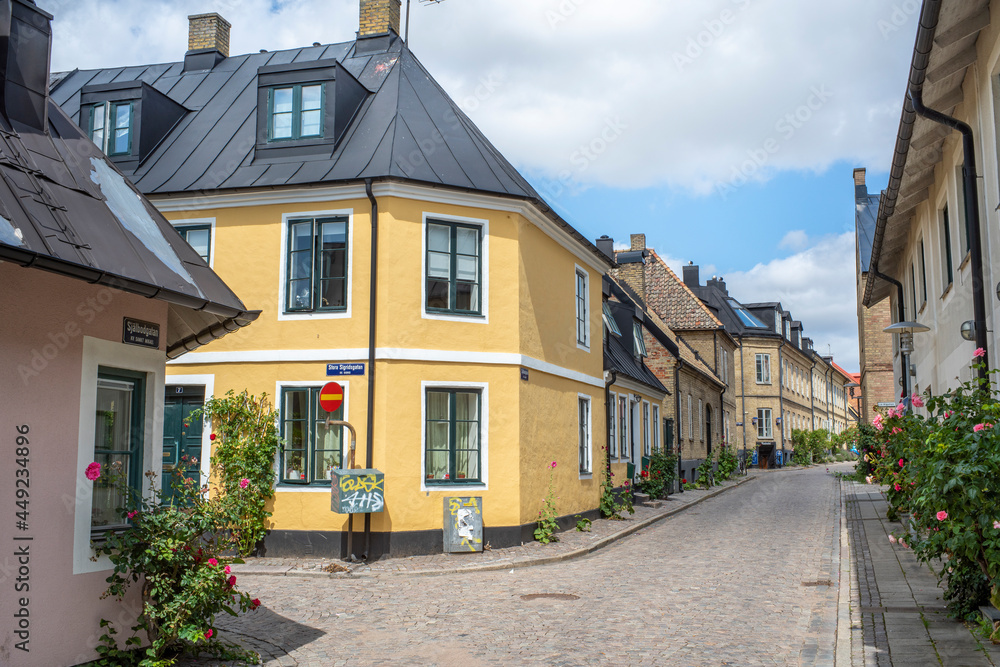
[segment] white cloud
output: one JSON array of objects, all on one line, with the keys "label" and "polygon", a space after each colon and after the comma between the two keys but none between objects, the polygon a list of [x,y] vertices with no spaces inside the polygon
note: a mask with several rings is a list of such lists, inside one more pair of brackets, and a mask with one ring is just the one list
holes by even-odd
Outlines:
[{"label": "white cloud", "polygon": [[802,322],[804,335],[813,340],[815,350],[822,355],[832,351],[835,361],[847,371],[856,371],[859,366],[857,311],[855,279],[855,242],[853,232],[825,237],[809,247],[791,256],[756,265],[748,271],[731,273],[725,277],[730,294],[739,301],[749,303],[778,301],[793,318]]},{"label": "white cloud", "polygon": [[[525,170],[553,179],[625,187],[666,185],[703,193],[742,179],[760,181],[779,170],[822,170],[836,159],[881,166],[891,153],[916,21],[915,14],[894,14],[893,6],[859,0],[814,3],[713,0],[691,3],[633,0],[627,4],[577,0],[450,0],[437,4],[414,3],[409,43],[431,72],[508,158]],[[54,70],[178,61],[186,51],[187,14],[217,11],[231,21],[233,54],[351,40],[358,26],[358,0],[39,0],[39,5],[55,14]]]},{"label": "white cloud", "polygon": [[792,230],[785,234],[785,235],[779,243],[779,248],[789,249],[795,251],[800,251],[806,248],[809,242],[808,235],[802,230]]}]

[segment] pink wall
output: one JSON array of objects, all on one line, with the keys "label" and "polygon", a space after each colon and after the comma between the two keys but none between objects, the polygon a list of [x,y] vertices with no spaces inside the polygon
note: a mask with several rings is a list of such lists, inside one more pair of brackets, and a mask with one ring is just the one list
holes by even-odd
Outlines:
[{"label": "pink wall", "polygon": [[[161,347],[166,333],[167,308],[164,303],[48,273],[0,262],[0,454],[0,469],[7,472],[0,476],[0,609],[0,665],[71,666],[94,658],[101,617],[118,621],[119,630],[127,632],[138,606],[134,597],[126,608],[113,600],[100,600],[108,572],[73,574],[74,519],[77,511],[90,513],[90,507],[76,501],[79,450],[82,352],[84,335],[120,343],[124,316],[161,324]],[[27,530],[18,530],[15,479],[17,426],[28,425],[30,479]],[[16,649],[20,598],[27,598],[30,637],[28,653]],[[19,572],[17,548],[29,546],[29,591],[17,591]],[[15,537],[31,537],[31,541],[16,541]]]}]

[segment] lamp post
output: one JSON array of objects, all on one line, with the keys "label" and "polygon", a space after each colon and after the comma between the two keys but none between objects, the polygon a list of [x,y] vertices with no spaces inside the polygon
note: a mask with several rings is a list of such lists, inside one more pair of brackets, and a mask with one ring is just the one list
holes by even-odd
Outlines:
[{"label": "lamp post", "polygon": [[918,322],[912,321],[902,321],[889,326],[882,330],[886,333],[899,334],[899,347],[902,363],[901,385],[903,390],[904,401],[909,412],[909,394],[910,354],[914,351],[913,342],[913,334],[930,331],[929,327]]}]

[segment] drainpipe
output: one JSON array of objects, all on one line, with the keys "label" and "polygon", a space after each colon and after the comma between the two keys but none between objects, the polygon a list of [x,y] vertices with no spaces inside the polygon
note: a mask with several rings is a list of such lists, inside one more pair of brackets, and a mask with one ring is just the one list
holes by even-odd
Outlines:
[{"label": "drainpipe", "polygon": [[741,417],[742,431],[743,449],[744,465],[748,465],[747,459],[746,442],[746,429],[745,388],[745,370],[743,360],[743,351],[742,338],[741,334],[736,334],[740,347],[741,390],[740,394],[741,402]]},{"label": "drainpipe", "polygon": [[779,392],[779,416],[781,420],[780,438],[781,442],[782,466],[786,464],[785,455],[785,416],[783,408],[784,365],[782,363],[782,350],[786,343],[783,336],[778,349],[778,356]]},{"label": "drainpipe", "polygon": [[[367,417],[366,426],[366,467],[373,468],[373,460],[375,377],[376,323],[377,289],[378,212],[378,204],[372,190],[372,179],[368,178],[365,182],[365,190],[371,205],[371,240],[369,324],[368,375]],[[363,557],[367,561],[370,553],[371,531],[371,513],[365,513],[365,549]]]},{"label": "drainpipe", "polygon": [[678,351],[677,364],[675,368],[675,406],[677,441],[677,471],[679,492],[683,494],[683,483],[680,481],[683,475],[682,470],[682,445],[681,408],[680,375],[680,371],[683,366],[683,362]]},{"label": "drainpipe", "polygon": [[[981,235],[975,159],[975,145],[971,127],[966,123],[935,110],[927,108],[922,101],[922,81],[920,85],[910,85],[909,97],[915,111],[920,116],[958,131],[962,136],[964,157],[963,171],[964,194],[966,214],[970,229],[970,245],[973,304],[976,346],[987,352],[987,330]],[[983,357],[984,362],[978,371],[980,380],[985,381],[987,377],[988,354]],[[929,51],[934,28],[926,29],[921,22],[920,32],[929,31],[931,35],[926,47]],[[906,368],[904,374],[909,374]]]},{"label": "drainpipe", "polygon": [[617,376],[617,371],[612,369],[610,380],[605,383],[605,404],[606,426],[606,471],[609,481],[611,478],[611,460],[610,456],[611,436],[611,422],[608,416],[610,413],[610,387],[616,382]]},{"label": "drainpipe", "polygon": [[[897,290],[897,312],[898,322],[905,322],[905,301],[902,283],[882,273],[876,269],[872,271],[877,277],[895,286]],[[902,386],[902,396],[909,396],[908,386],[909,382],[909,361],[908,356],[899,351],[902,358],[902,376],[901,380]]]}]

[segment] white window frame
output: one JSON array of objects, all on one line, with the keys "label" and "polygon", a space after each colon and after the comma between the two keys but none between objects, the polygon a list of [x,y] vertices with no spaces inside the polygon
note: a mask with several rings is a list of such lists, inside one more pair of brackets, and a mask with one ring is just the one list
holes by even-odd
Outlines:
[{"label": "white window frame", "polygon": [[608,417],[609,427],[608,439],[607,448],[608,446],[607,454],[609,462],[617,457],[618,445],[618,430],[617,393],[609,392],[609,413]]},{"label": "white window frame", "polygon": [[[164,354],[162,350],[152,349],[84,336],[82,359],[75,497],[64,493],[62,501],[74,513],[73,556],[73,573],[77,574],[112,570],[113,566],[107,556],[101,556],[95,561],[90,560],[94,554],[91,544],[91,510],[93,502],[93,482],[85,477],[86,467],[94,461],[98,370],[101,366],[121,369],[146,374],[142,465],[143,471],[162,462],[162,440],[165,375]],[[150,497],[148,483],[143,476],[142,490],[144,497]],[[158,476],[153,483],[159,488],[160,481]]]},{"label": "white window frame", "polygon": [[755,353],[755,374],[756,384],[767,385],[771,384],[770,357],[770,353]]},{"label": "white window frame", "polygon": [[[621,428],[619,428],[619,436],[618,461],[627,460],[629,457],[630,433],[629,416],[631,399],[628,393],[623,393],[619,395],[619,413],[618,417]],[[625,409],[621,410],[623,400]]]},{"label": "white window frame", "polygon": [[[578,420],[580,407],[581,403],[586,405],[586,410],[587,422],[584,434],[586,441],[585,443],[578,443],[578,448],[585,456],[584,464],[579,472],[579,479],[591,479],[593,475],[593,439],[592,435],[593,427],[593,421],[592,398],[589,394],[577,393],[577,400]],[[580,425],[578,422],[578,434],[580,430]]]},{"label": "white window frame", "polygon": [[[489,382],[482,382],[422,381],[420,389],[420,442],[419,456],[420,460],[420,492],[444,492],[451,493],[470,490],[481,491],[489,489],[488,479],[489,465],[488,449],[489,433]],[[429,486],[425,484],[426,472],[426,390],[435,388],[450,389],[480,389],[480,449],[481,481],[477,483],[453,484],[434,484]]]},{"label": "white window frame", "polygon": [[757,415],[758,421],[757,425],[758,435],[758,439],[769,439],[773,438],[772,412],[770,408],[758,408]]},{"label": "white window frame", "polygon": [[700,397],[698,400],[698,413],[699,435],[699,440],[704,443],[705,440],[705,425],[704,408],[703,401]]},{"label": "white window frame", "polygon": [[210,234],[209,245],[209,256],[208,265],[214,269],[216,234],[216,217],[209,217],[207,218],[173,219],[169,221],[173,227],[179,231],[183,228],[208,225]]},{"label": "white window frame", "polygon": [[643,400],[642,404],[643,436],[643,456],[647,457],[651,455],[651,436],[650,429],[651,405],[649,401]]},{"label": "white window frame", "polygon": [[[582,266],[575,264],[574,279],[574,288],[573,292],[575,296],[574,321],[574,326],[577,348],[590,352],[591,331],[590,314],[590,290],[591,282],[589,272]],[[582,303],[584,312],[582,314],[584,340],[580,341],[580,307]],[[578,280],[581,276],[583,280],[583,288],[584,292],[581,296],[578,290]]]},{"label": "white window frame", "polygon": [[[489,220],[462,216],[458,216],[442,213],[425,211],[422,215],[421,234],[420,305],[421,319],[484,324],[489,324],[489,238]],[[481,315],[468,315],[428,312],[426,308],[427,256],[427,224],[436,220],[447,222],[455,222],[471,225],[477,225],[481,227],[481,286]]]},{"label": "white window frame", "polygon": [[693,415],[693,407],[692,396],[689,392],[687,395],[688,429],[688,439],[694,442]]},{"label": "white window frame", "polygon": [[[331,210],[287,212],[282,214],[279,258],[277,316],[278,321],[324,320],[331,319],[350,319],[352,311],[353,277],[355,267],[353,255],[354,245],[354,209],[332,209]],[[287,283],[286,274],[288,268],[287,263],[288,233],[289,221],[293,219],[306,218],[334,217],[336,216],[347,217],[347,255],[346,302],[344,311],[285,312]]]},{"label": "white window frame", "polygon": [[658,451],[661,449],[660,438],[660,410],[659,405],[654,404],[652,407],[652,446],[654,451]]}]

